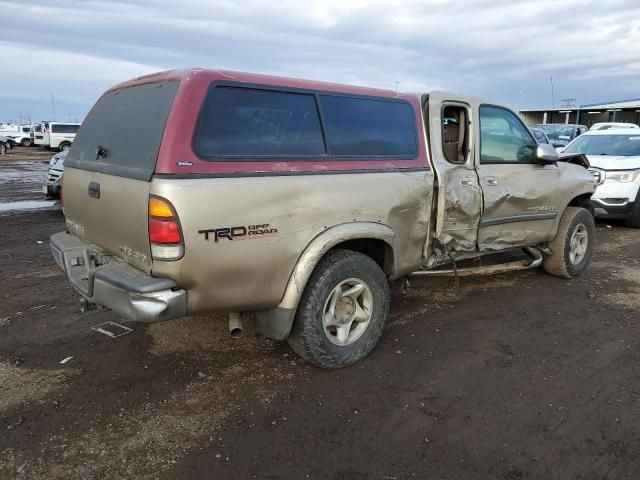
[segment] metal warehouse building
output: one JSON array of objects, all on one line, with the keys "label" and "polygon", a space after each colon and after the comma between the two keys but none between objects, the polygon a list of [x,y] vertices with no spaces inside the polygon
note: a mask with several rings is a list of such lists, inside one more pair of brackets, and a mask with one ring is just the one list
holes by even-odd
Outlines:
[{"label": "metal warehouse building", "polygon": [[595,123],[602,122],[624,122],[640,124],[640,98],[605,103],[585,105],[562,108],[554,108],[523,110],[520,111],[520,115],[527,125],[550,123],[559,123],[582,124],[589,127]]}]

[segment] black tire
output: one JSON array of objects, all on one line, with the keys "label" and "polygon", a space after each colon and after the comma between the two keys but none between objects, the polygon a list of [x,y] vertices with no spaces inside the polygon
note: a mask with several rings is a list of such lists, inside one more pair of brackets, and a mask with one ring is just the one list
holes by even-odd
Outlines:
[{"label": "black tire", "polygon": [[625,222],[628,227],[637,229],[640,228],[640,191],[635,200],[634,208],[629,218]]},{"label": "black tire", "polygon": [[[543,263],[543,267],[547,273],[564,278],[575,278],[585,271],[590,261],[595,243],[595,225],[594,218],[588,210],[578,207],[566,207],[559,224],[557,235],[549,245],[552,254],[545,257]],[[586,243],[583,256],[572,259],[572,240],[575,234],[586,233]]]},{"label": "black tire", "polygon": [[0,155],[4,155],[6,153],[8,149],[5,143],[0,143]]},{"label": "black tire", "polygon": [[29,147],[33,144],[32,143],[31,139],[27,138],[25,138],[21,140],[20,144],[24,147]]},{"label": "black tire", "polygon": [[59,151],[61,152],[67,150],[71,147],[71,144],[67,142],[62,142],[59,146]]},{"label": "black tire", "polygon": [[[377,343],[382,335],[388,314],[390,298],[388,281],[380,266],[371,258],[363,254],[349,250],[337,249],[326,254],[316,267],[305,287],[288,341],[293,350],[308,361],[323,368],[339,368],[352,364],[368,355]],[[352,279],[360,280],[367,286],[371,294],[370,301],[372,305],[370,316],[361,334],[348,345],[338,345],[329,340],[330,333],[326,333],[323,324],[323,317],[327,303],[335,290],[341,283]]]}]

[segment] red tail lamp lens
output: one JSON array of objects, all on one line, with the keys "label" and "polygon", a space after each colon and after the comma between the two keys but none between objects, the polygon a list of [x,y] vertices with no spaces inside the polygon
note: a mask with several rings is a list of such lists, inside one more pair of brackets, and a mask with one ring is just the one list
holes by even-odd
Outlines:
[{"label": "red tail lamp lens", "polygon": [[181,237],[180,228],[176,220],[161,220],[153,218],[149,218],[149,237],[151,243],[164,244],[177,244],[181,243]]}]

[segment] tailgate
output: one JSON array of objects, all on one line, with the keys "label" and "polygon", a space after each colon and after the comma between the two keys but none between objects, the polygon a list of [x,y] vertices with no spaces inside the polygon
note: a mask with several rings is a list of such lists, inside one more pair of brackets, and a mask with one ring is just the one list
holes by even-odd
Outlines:
[{"label": "tailgate", "polygon": [[168,117],[178,88],[178,82],[165,81],[155,83],[141,84],[109,91],[101,97],[83,122],[65,160],[63,183],[64,209],[68,231],[121,258],[132,265],[146,272],[151,271],[151,255],[148,234],[148,218],[147,214],[150,184]]},{"label": "tailgate", "polygon": [[148,273],[151,269],[151,258],[148,234],[148,218],[147,214],[150,183],[146,181],[115,176],[102,173],[66,167],[64,171],[64,209],[68,231],[94,244]]}]

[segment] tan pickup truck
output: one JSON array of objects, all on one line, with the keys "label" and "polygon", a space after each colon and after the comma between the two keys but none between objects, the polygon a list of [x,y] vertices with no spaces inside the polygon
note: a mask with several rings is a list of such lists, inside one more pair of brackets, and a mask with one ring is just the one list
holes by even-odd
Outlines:
[{"label": "tan pickup truck", "polygon": [[590,198],[596,186],[583,157],[560,159],[549,145],[537,145],[529,130],[511,110],[486,100],[452,93],[400,94],[392,91],[226,71],[195,69],[165,72],[138,78],[109,89],[97,102],[82,125],[66,159],[64,189],[66,230],[50,237],[53,255],[87,305],[100,304],[133,321],[154,322],[206,311],[228,312],[233,333],[240,331],[240,313],[254,312],[259,331],[271,338],[288,341],[295,351],[315,364],[328,368],[348,365],[367,355],[382,335],[389,308],[389,281],[502,250],[525,251],[529,268],[541,265],[550,274],[571,278],[586,270],[595,241]]}]

